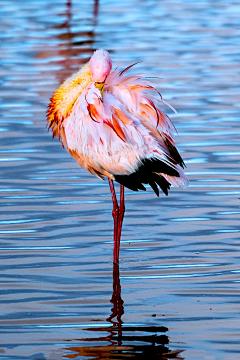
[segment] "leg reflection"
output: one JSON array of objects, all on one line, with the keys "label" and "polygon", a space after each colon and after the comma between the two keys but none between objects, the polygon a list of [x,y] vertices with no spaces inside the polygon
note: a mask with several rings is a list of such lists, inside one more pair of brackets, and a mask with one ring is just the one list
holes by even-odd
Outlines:
[{"label": "leg reflection", "polygon": [[[112,313],[111,314],[106,320],[110,322],[115,326],[119,326],[120,327],[123,322],[121,318],[124,313],[124,309],[123,304],[124,302],[121,297],[121,289],[119,273],[119,264],[113,264],[113,292],[112,297],[110,301],[113,305],[112,310],[111,308]],[[116,318],[116,321],[113,321],[114,318]]]},{"label": "leg reflection", "polygon": [[[113,264],[113,293],[110,301],[113,305],[110,316],[106,320],[112,325],[105,327],[91,328],[83,329],[85,330],[97,333],[97,336],[83,339],[67,340],[75,342],[75,346],[65,348],[64,350],[68,352],[68,354],[64,355],[64,358],[75,359],[81,359],[83,358],[95,360],[102,360],[106,359],[110,360],[133,359],[137,359],[141,360],[148,359],[154,360],[167,359],[185,359],[180,356],[181,350],[172,351],[166,346],[169,342],[168,336],[166,334],[168,328],[161,326],[134,326],[136,325],[127,326],[123,324],[122,317],[124,313],[123,301],[121,297],[121,289],[118,264]],[[78,342],[84,342],[86,346],[78,346]],[[98,346],[101,342],[103,345]],[[109,346],[105,344],[109,342]]]},{"label": "leg reflection", "polygon": [[[112,309],[111,310],[111,314],[106,320],[112,323],[113,324],[113,328],[110,332],[110,340],[112,344],[116,343],[116,341],[114,341],[116,337],[116,330],[117,332],[117,345],[120,346],[122,345],[122,329],[121,327],[123,322],[121,318],[124,313],[124,309],[123,304],[124,302],[121,297],[121,289],[119,271],[119,264],[114,262],[113,267],[113,292],[112,297],[110,301],[113,305]],[[115,317],[117,319],[114,321]],[[114,329],[118,328],[118,330]]]}]

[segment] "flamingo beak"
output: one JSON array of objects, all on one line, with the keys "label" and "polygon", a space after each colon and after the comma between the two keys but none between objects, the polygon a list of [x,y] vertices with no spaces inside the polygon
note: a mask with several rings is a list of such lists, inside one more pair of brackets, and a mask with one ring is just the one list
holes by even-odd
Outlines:
[{"label": "flamingo beak", "polygon": [[103,92],[105,83],[107,76],[106,76],[103,82],[95,82],[95,87],[100,91],[101,95],[101,100],[103,97]]},{"label": "flamingo beak", "polygon": [[104,86],[106,84],[102,83],[99,83],[95,82],[95,87],[100,91],[101,95],[101,100],[103,98],[103,94]]}]

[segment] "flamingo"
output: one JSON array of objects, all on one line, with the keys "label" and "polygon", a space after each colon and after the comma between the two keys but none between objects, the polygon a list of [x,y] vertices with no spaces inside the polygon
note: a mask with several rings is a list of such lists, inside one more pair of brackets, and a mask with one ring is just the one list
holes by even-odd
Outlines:
[{"label": "flamingo", "polygon": [[[124,187],[134,191],[146,190],[144,184],[149,184],[159,197],[159,188],[167,196],[171,185],[179,187],[186,187],[188,183],[183,171],[185,164],[175,145],[173,136],[175,128],[170,119],[159,107],[160,103],[165,104],[175,111],[169,104],[164,101],[161,95],[146,78],[139,75],[126,75],[127,71],[136,63],[120,71],[116,69],[112,71],[112,61],[109,53],[105,50],[99,49],[94,52],[89,62],[64,82],[54,93],[50,100],[47,113],[48,128],[52,129],[53,137],[58,136],[62,144],[81,167],[101,179],[108,178],[113,203],[114,235],[114,250],[113,259],[114,263],[118,263],[121,232],[125,209],[124,192]],[[118,204],[113,181],[120,183],[120,204]]]}]

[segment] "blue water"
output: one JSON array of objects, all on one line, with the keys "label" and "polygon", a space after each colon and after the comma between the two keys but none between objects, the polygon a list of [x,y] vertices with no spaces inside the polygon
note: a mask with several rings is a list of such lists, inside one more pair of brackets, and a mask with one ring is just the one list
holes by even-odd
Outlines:
[{"label": "blue water", "polygon": [[[240,321],[239,297],[240,293],[240,170],[239,83],[240,5],[235,1],[134,1],[32,0],[0,0],[1,81],[0,98],[0,204],[0,283],[0,359],[15,360],[71,359],[123,358],[130,354],[136,358],[141,353],[154,359],[170,351],[184,350],[172,356],[192,360],[209,359],[240,359],[239,325]],[[187,164],[186,173],[191,184],[188,189],[171,189],[169,196],[157,198],[151,190],[136,193],[126,190],[126,214],[123,227],[120,257],[120,278],[112,265],[113,236],[112,205],[108,184],[88,174],[78,166],[57,140],[47,132],[45,114],[50,96],[63,80],[85,63],[96,48],[104,48],[110,51],[114,66],[122,68],[139,61],[133,72],[160,78],[152,80],[166,100],[177,110],[177,115],[165,108],[178,130],[178,147]]]}]

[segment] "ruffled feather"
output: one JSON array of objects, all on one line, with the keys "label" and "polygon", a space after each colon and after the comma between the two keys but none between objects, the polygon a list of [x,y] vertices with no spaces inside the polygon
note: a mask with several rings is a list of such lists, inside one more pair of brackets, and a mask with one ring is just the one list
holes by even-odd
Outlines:
[{"label": "ruffled feather", "polygon": [[[74,86],[71,98],[71,106],[66,107],[66,96],[62,98],[64,103],[61,109],[61,100],[56,100],[60,90],[57,90],[49,106],[48,121],[55,135],[56,131],[69,152],[82,167],[100,177],[105,175],[122,183],[130,188],[138,190],[144,188],[143,184],[149,183],[158,195],[157,184],[167,195],[170,185],[179,186],[187,186],[187,180],[180,167],[184,167],[184,163],[174,144],[173,134],[175,129],[170,119],[159,107],[160,102],[175,110],[163,100],[160,93],[145,79],[137,75],[124,75],[130,67],[120,72],[114,71],[110,73],[106,80],[104,87],[94,83],[89,77],[81,91]],[[61,122],[57,121],[61,115]],[[67,86],[65,81],[65,91]]]}]

